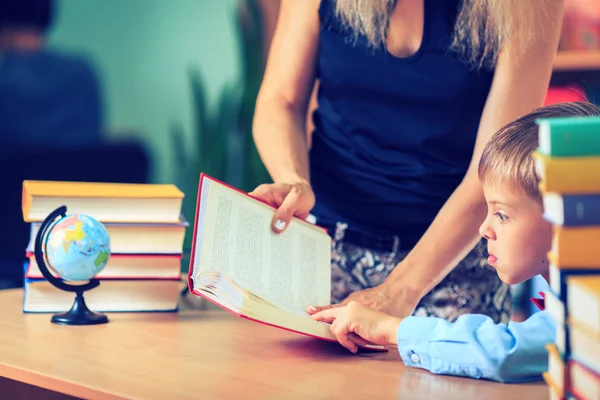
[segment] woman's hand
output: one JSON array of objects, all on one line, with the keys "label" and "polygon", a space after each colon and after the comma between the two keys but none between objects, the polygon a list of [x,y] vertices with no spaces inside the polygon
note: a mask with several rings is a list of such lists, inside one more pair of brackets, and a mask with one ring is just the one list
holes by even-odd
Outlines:
[{"label": "woman's hand", "polygon": [[272,229],[277,233],[283,232],[288,225],[294,215],[295,216],[304,219],[308,216],[315,203],[315,196],[309,184],[305,182],[290,184],[285,183],[265,184],[259,186],[253,191],[249,195],[265,202],[277,208],[272,221]]},{"label": "woman's hand", "polygon": [[351,293],[348,297],[339,304],[331,305],[312,306],[307,309],[307,312],[312,315],[324,310],[333,309],[345,306],[351,302],[356,302],[373,309],[393,316],[403,318],[411,315],[416,307],[421,298],[417,291],[405,285],[402,285],[398,282],[389,282],[387,281],[375,287]]},{"label": "woman's hand", "polygon": [[341,344],[354,353],[358,350],[358,346],[364,345],[370,343],[380,345],[397,344],[396,335],[401,319],[386,314],[365,306],[351,300],[346,306],[333,308],[316,313],[311,317],[315,320],[323,322],[331,323],[331,330]]}]

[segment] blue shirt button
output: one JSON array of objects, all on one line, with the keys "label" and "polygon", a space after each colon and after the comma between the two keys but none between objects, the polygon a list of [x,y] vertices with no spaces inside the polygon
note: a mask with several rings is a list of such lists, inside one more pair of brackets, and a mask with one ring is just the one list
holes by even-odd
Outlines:
[{"label": "blue shirt button", "polygon": [[421,362],[419,355],[413,352],[411,352],[410,358],[412,362],[417,363],[417,364]]}]

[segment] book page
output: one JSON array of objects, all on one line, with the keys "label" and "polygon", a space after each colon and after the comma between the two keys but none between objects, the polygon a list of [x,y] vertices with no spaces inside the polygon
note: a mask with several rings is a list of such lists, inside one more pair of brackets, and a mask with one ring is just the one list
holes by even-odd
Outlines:
[{"label": "book page", "polygon": [[331,283],[330,260],[331,239],[322,229],[294,219],[283,234],[276,234],[270,229],[274,209],[244,194],[205,177],[203,183],[197,230],[198,229],[193,269],[193,277],[206,270],[214,270],[224,273],[243,286],[258,293],[263,293],[273,300],[278,299],[281,305],[286,304],[302,309],[311,304],[329,304]]}]

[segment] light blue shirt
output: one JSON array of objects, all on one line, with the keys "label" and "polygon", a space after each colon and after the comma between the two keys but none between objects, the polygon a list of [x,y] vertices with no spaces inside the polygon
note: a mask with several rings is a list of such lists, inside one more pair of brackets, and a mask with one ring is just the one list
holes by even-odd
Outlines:
[{"label": "light blue shirt", "polygon": [[548,368],[548,356],[545,345],[555,341],[555,322],[546,311],[539,311],[523,322],[511,322],[507,324],[495,324],[492,319],[484,315],[469,314],[461,316],[453,324],[441,318],[415,317],[405,318],[400,325],[397,333],[398,347],[400,355],[407,366],[426,369],[433,373],[481,378],[504,382],[522,382],[542,379],[541,375]]}]

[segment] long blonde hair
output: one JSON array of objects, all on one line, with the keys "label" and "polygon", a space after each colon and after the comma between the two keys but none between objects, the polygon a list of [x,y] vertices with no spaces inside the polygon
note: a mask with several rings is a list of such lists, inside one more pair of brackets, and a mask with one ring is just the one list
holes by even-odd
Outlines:
[{"label": "long blonde hair", "polygon": [[[462,0],[462,5],[458,13],[451,44],[451,49],[457,52],[463,60],[477,67],[495,65],[498,53],[503,46],[513,39],[520,47],[524,48],[530,39],[532,28],[536,27],[533,21],[536,9],[543,9],[543,2],[538,0]],[[336,14],[345,26],[352,29],[356,37],[363,36],[371,46],[376,47],[385,46],[385,40],[389,22],[396,0],[336,0]],[[433,0],[444,4],[446,0]]]}]

